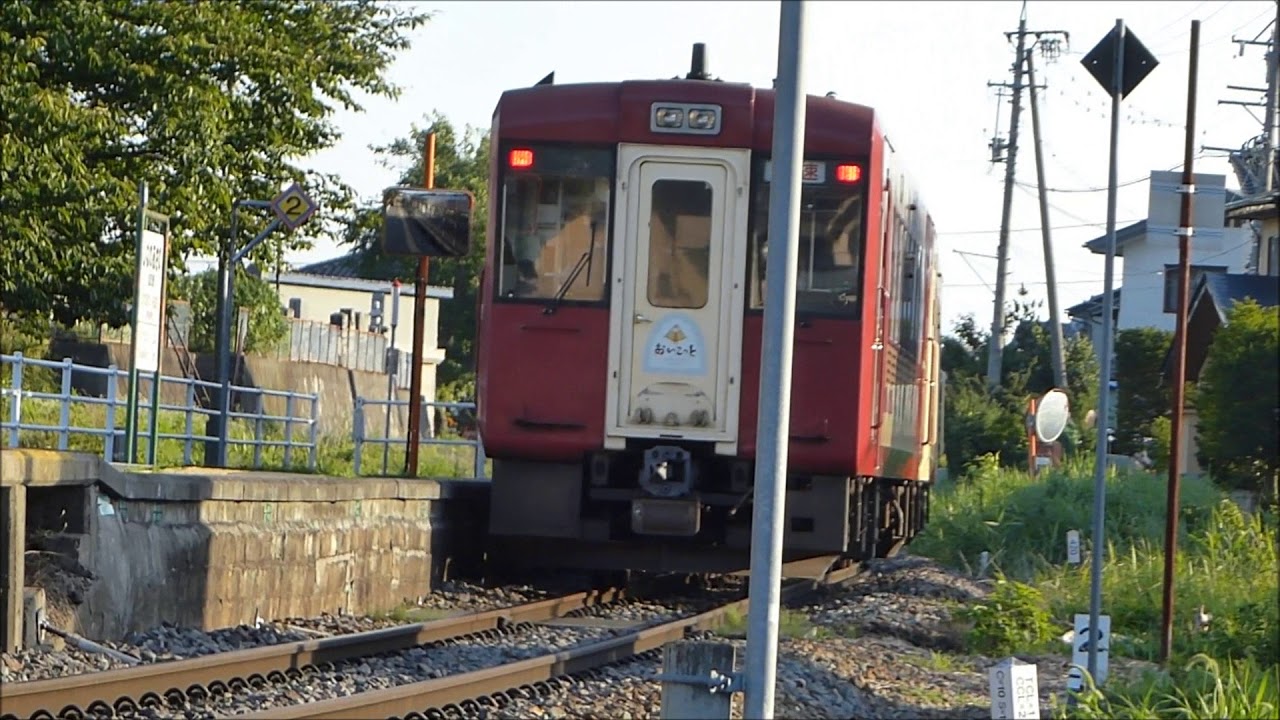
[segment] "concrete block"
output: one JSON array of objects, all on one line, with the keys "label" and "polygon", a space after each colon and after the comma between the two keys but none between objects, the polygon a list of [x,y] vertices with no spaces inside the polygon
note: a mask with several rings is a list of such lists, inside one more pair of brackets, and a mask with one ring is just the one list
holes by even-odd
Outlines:
[{"label": "concrete block", "polygon": [[25,588],[23,605],[24,615],[23,646],[27,648],[34,648],[42,642],[44,634],[40,623],[46,619],[46,602],[45,591],[41,588]]},{"label": "concrete block", "polygon": [[90,485],[100,480],[102,460],[93,454],[35,449],[6,449],[0,455],[0,484],[7,485],[49,486],[70,485]]}]

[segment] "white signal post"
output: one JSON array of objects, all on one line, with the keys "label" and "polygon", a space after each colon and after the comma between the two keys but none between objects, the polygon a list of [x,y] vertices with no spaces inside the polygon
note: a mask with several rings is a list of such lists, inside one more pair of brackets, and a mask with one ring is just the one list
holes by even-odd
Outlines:
[{"label": "white signal post", "polygon": [[801,86],[805,5],[804,0],[785,0],[781,4],[772,157],[775,182],[770,184],[768,241],[770,261],[767,267],[757,436],[758,440],[754,485],[744,715],[751,720],[773,718],[778,633],[789,419],[799,234],[799,211],[807,98]]}]

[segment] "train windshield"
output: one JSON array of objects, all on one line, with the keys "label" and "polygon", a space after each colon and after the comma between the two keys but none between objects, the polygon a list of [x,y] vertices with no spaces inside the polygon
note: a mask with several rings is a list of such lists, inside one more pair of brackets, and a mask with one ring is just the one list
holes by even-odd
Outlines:
[{"label": "train windshield", "polygon": [[[804,180],[801,193],[799,233],[800,246],[797,268],[797,312],[816,315],[857,316],[861,292],[861,265],[863,242],[865,183],[862,179],[860,166],[813,160],[804,162]],[[750,279],[750,308],[763,308],[768,248],[770,167],[767,160],[757,160],[753,173],[753,207],[751,217],[749,275]]]},{"label": "train windshield", "polygon": [[606,284],[608,221],[613,172],[613,153],[608,149],[551,147],[523,144],[504,147],[501,217],[502,257],[499,279],[500,297],[541,301],[596,302],[604,299]]}]

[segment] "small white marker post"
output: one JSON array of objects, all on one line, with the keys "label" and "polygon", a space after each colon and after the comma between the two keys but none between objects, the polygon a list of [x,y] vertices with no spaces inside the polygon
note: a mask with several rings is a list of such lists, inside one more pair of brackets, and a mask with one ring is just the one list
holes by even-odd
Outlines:
[{"label": "small white marker post", "polygon": [[1078,613],[1074,617],[1074,635],[1072,641],[1072,667],[1068,674],[1068,691],[1077,692],[1083,689],[1083,674],[1079,668],[1087,668],[1091,643],[1096,639],[1096,672],[1093,679],[1094,685],[1099,688],[1103,686],[1107,677],[1110,637],[1110,619],[1108,615],[1098,615],[1098,632],[1090,633],[1090,614]]},{"label": "small white marker post", "polygon": [[1070,565],[1080,565],[1081,559],[1080,534],[1078,530],[1069,530],[1066,535],[1067,555],[1067,560]]},{"label": "small white marker post", "polygon": [[990,669],[989,673],[992,720],[1027,720],[1040,718],[1039,688],[1036,665],[1018,660],[1015,656],[1002,661]]}]

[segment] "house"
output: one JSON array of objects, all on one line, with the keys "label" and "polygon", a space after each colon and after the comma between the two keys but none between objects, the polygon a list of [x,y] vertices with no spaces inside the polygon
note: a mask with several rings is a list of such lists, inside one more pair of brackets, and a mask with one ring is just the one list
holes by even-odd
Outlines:
[{"label": "house", "polygon": [[[357,369],[376,372],[386,372],[385,356],[392,339],[392,307],[394,266],[373,252],[355,251],[342,256],[310,264],[265,278],[275,286],[292,326],[291,353],[303,355],[294,359],[333,362]],[[441,300],[453,299],[453,289],[429,285],[426,291],[424,348],[421,381],[422,395],[429,399],[435,398],[436,368],[445,358],[445,350],[439,346],[438,333]],[[409,368],[415,306],[414,282],[409,278],[401,284],[400,307],[393,345],[401,352],[402,368]],[[334,351],[328,335],[333,328],[341,328],[343,341],[337,345],[341,353]],[[410,387],[408,375],[402,370],[398,386]],[[323,352],[332,357],[322,360],[312,356]]]},{"label": "house", "polygon": [[1250,255],[1249,268],[1258,275],[1275,276],[1280,275],[1280,191],[1273,191],[1268,194],[1264,193],[1254,196],[1235,200],[1226,206],[1226,214],[1229,221],[1237,223],[1253,222],[1257,224],[1257,240]]},{"label": "house", "polygon": [[[1181,172],[1153,171],[1150,177],[1147,219],[1116,229],[1116,257],[1122,260],[1119,276],[1120,286],[1113,289],[1112,332],[1135,327],[1153,327],[1173,332],[1176,322],[1179,241],[1176,232],[1181,223]],[[1254,233],[1249,227],[1227,227],[1226,205],[1241,200],[1238,194],[1225,188],[1225,175],[1194,174],[1195,192],[1192,207],[1193,236],[1190,244],[1191,287],[1195,287],[1201,275],[1242,272],[1248,263]],[[1102,350],[1103,294],[1098,294],[1065,310],[1073,325],[1089,340],[1101,364]],[[1105,234],[1083,245],[1095,254],[1106,255],[1109,239]],[[1113,378],[1109,422],[1114,424],[1118,398],[1116,385]]]},{"label": "house", "polygon": [[[1124,290],[1122,303],[1117,290],[1115,330],[1149,326],[1173,332],[1176,322],[1179,240],[1176,232],[1180,224],[1181,194],[1176,191],[1183,180],[1180,172],[1158,171],[1151,173],[1148,218],[1116,231],[1116,256],[1123,259],[1121,286]],[[1192,209],[1193,234],[1190,245],[1191,285],[1195,286],[1200,276],[1207,273],[1239,273],[1245,270],[1252,250],[1253,230],[1247,227],[1227,227],[1226,205],[1240,201],[1240,196],[1225,188],[1225,175],[1194,174],[1195,191]],[[1105,255],[1109,238],[1104,235],[1087,242],[1084,246],[1096,254]]]},{"label": "house", "polygon": [[[1085,337],[1090,343],[1099,362],[1101,361],[1102,333],[1102,322],[1104,310],[1103,303],[1104,295],[1100,293],[1076,305],[1067,308],[1066,312],[1071,321],[1069,325],[1073,333]],[[1119,312],[1121,296],[1121,288],[1117,288],[1113,290],[1112,303],[1112,315],[1113,327]]]},{"label": "house", "polygon": [[[1233,304],[1246,298],[1251,298],[1264,307],[1273,307],[1280,303],[1280,273],[1268,275],[1250,274],[1206,274],[1194,286],[1187,323],[1186,366],[1186,382],[1198,383],[1214,335],[1227,321],[1227,313]],[[1184,406],[1181,439],[1181,453],[1183,474],[1199,474],[1201,469],[1196,459],[1197,448],[1197,418],[1194,406],[1187,402]],[[1166,356],[1163,372],[1164,381],[1171,385],[1173,381],[1173,347]]]}]

